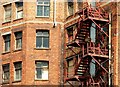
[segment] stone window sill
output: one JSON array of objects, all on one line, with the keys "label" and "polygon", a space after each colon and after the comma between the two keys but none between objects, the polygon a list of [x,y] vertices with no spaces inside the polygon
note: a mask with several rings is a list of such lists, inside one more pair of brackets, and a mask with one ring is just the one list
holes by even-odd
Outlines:
[{"label": "stone window sill", "polygon": [[11,83],[17,83],[22,81],[20,80],[16,80]]},{"label": "stone window sill", "polygon": [[11,52],[9,51],[5,51],[7,52],[3,52],[2,54],[7,54]]},{"label": "stone window sill", "polygon": [[33,48],[36,50],[52,50],[49,48]]},{"label": "stone window sill", "polygon": [[35,81],[50,81],[48,79],[44,80],[46,79],[35,79]]},{"label": "stone window sill", "polygon": [[6,24],[11,22],[11,20],[9,21],[4,22],[1,24]]},{"label": "stone window sill", "polygon": [[1,83],[4,85],[5,84],[9,84],[9,81],[6,81]]},{"label": "stone window sill", "polygon": [[36,16],[36,18],[49,18],[51,16]]},{"label": "stone window sill", "polygon": [[23,18],[19,18],[12,20],[15,21],[22,20],[24,18],[22,17]]},{"label": "stone window sill", "polygon": [[18,49],[15,49],[14,52],[21,51],[22,51],[22,48]]}]

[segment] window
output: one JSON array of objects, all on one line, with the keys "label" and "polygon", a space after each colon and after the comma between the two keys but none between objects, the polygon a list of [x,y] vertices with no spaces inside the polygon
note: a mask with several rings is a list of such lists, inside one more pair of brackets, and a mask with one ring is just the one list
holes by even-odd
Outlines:
[{"label": "window", "polygon": [[50,12],[50,0],[37,0],[37,16],[49,16]]},{"label": "window", "polygon": [[10,75],[10,71],[9,67],[10,69],[9,64],[4,64],[3,66],[2,64],[3,72],[3,83],[10,81],[9,80]]},{"label": "window", "polygon": [[81,10],[83,7],[83,0],[77,0],[78,8],[78,10]]},{"label": "window", "polygon": [[12,12],[11,8],[11,4],[7,5],[4,6],[5,13],[4,17],[4,21],[7,22],[11,20],[11,12]]},{"label": "window", "polygon": [[72,72],[74,68],[73,65],[74,65],[73,60],[74,59],[69,59],[68,62],[68,73]]},{"label": "window", "polygon": [[4,50],[5,52],[9,52],[10,50],[10,34],[6,35],[3,36],[4,40]]},{"label": "window", "polygon": [[71,42],[73,39],[73,26],[68,28],[67,29],[68,41],[69,42]]},{"label": "window", "polygon": [[18,19],[23,17],[23,2],[18,2],[14,3],[16,4],[16,18]]},{"label": "window", "polygon": [[16,49],[21,49],[22,47],[22,32],[17,32],[15,33],[16,41]]},{"label": "window", "polygon": [[48,80],[48,66],[49,62],[47,61],[36,61],[36,73],[35,78],[41,80]]},{"label": "window", "polygon": [[22,62],[15,62],[14,65],[14,69],[15,67],[14,72],[14,80],[16,81],[20,81],[22,76]]},{"label": "window", "polygon": [[49,46],[49,31],[45,30],[37,30],[36,33],[36,48],[48,48]]},{"label": "window", "polygon": [[73,9],[74,11],[73,6],[74,8],[73,4],[73,0],[68,0],[68,9],[69,15],[72,15],[73,13]]}]

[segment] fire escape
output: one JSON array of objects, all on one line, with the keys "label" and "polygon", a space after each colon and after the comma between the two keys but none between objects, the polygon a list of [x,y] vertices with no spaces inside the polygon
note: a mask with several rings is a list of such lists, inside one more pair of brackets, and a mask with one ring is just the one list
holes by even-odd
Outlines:
[{"label": "fire escape", "polygon": [[[109,62],[108,63],[109,57],[108,45],[109,33],[109,15],[101,8],[100,7],[94,8],[87,4],[84,8],[77,13],[79,16],[78,22],[76,24],[77,28],[73,29],[66,29],[69,39],[72,39],[67,43],[66,44],[66,54],[68,51],[68,53],[72,52],[72,55],[66,57],[65,62],[65,67],[64,72],[65,70],[65,82],[71,84],[69,85],[74,86],[73,82],[77,81],[81,87],[89,87],[93,86],[98,87],[107,87],[108,85]],[[78,49],[78,51],[75,50]]]}]

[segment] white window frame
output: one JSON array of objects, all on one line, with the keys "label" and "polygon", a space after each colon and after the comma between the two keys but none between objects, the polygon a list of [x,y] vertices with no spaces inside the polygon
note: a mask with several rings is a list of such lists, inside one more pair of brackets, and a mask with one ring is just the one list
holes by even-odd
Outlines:
[{"label": "white window frame", "polygon": [[[9,4],[3,5],[4,9],[4,22],[8,22],[11,21],[12,13],[12,4],[11,3]],[[8,16],[8,18],[7,19],[6,14],[6,13],[8,10],[9,8],[10,14],[9,16],[10,16],[10,20]],[[7,9],[7,10],[6,11],[6,9]]]},{"label": "white window frame", "polygon": [[[22,49],[22,31],[17,32],[13,33],[15,34],[15,51],[16,50]],[[17,43],[18,39],[20,40],[21,38],[21,47],[18,47],[17,49]],[[16,38],[18,37],[16,35],[19,33],[21,33],[21,37],[20,38]]]},{"label": "white window frame", "polygon": [[[49,80],[49,65],[49,61],[35,61],[35,67],[36,65],[35,72],[35,80]],[[41,78],[37,78],[37,69],[46,69],[46,71],[42,70],[42,75],[41,73],[42,77]],[[40,63],[46,62],[48,65],[48,66],[37,67],[36,63],[39,63],[37,62],[42,62]]]},{"label": "white window frame", "polygon": [[[3,72],[2,77],[3,75],[3,81],[2,79],[3,83],[9,82],[10,76],[10,64],[5,64],[3,65],[2,66]],[[7,80],[4,79],[4,78],[6,71],[9,75],[9,76]],[[8,70],[4,70],[5,65],[6,66],[8,66]]]},{"label": "white window frame", "polygon": [[69,15],[73,15],[74,13],[74,4],[73,0],[69,0],[71,1],[68,0],[68,10]]},{"label": "white window frame", "polygon": [[[23,17],[23,9],[23,5],[22,6],[22,7],[19,8],[22,8],[21,10],[18,10],[18,7],[19,9],[18,4],[16,3],[22,3],[22,5],[24,3],[22,2],[16,2],[15,4],[16,6],[16,19],[24,18]],[[21,15],[19,18],[18,14],[19,16],[18,12],[21,12],[22,17]]]},{"label": "white window frame", "polygon": [[[8,35],[3,35],[4,43],[4,52],[10,52],[10,48],[11,46],[10,47],[11,43],[11,34],[6,34]],[[9,49],[7,51],[6,48],[6,41],[8,43],[9,41]],[[9,40],[4,39],[8,36],[9,36]],[[8,48],[8,47],[7,46],[7,48]]]},{"label": "white window frame", "polygon": [[[37,4],[36,11],[36,17],[49,17],[50,16],[50,0],[46,0],[49,2],[49,4],[44,4],[44,0],[41,0],[42,4],[39,4],[38,1],[39,0],[37,0]],[[49,6],[49,15],[47,16],[44,15],[44,8],[45,6]],[[37,15],[37,12],[38,6],[43,6],[42,13],[42,15]]]},{"label": "white window frame", "polygon": [[[36,48],[40,49],[45,48],[49,48],[49,30],[36,30]],[[41,47],[37,47],[37,37],[41,37],[42,39],[42,40],[41,43],[42,41],[42,46]],[[44,38],[47,37],[48,37],[48,47],[44,47],[43,44],[44,46],[43,39]],[[43,35],[43,31],[44,32],[47,31],[48,33],[48,35]],[[42,32],[42,35],[37,35],[37,32]]]},{"label": "white window frame", "polygon": [[[22,79],[22,66],[22,62],[15,62],[14,65],[14,81],[21,81]],[[21,72],[21,74],[18,76],[21,78],[16,79],[16,70]],[[20,64],[21,66],[21,67],[17,68],[16,67],[15,68],[16,64]]]}]

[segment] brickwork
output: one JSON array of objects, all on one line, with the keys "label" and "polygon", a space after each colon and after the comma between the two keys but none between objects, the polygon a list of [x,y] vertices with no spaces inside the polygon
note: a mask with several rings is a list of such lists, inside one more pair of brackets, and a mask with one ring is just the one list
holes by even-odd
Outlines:
[{"label": "brickwork", "polygon": [[[61,82],[59,81],[62,81],[60,75],[61,75],[60,66],[62,55],[62,35],[64,27],[63,25],[64,11],[63,7],[64,3],[59,2],[58,4],[57,2],[56,17],[57,26],[53,27],[54,22],[53,21],[54,16],[53,15],[54,11],[53,10],[53,0],[51,0],[50,5],[50,17],[36,17],[36,0],[32,0],[31,2],[24,2],[23,9],[23,18],[19,19],[15,19],[15,4],[16,3],[12,2],[12,19],[10,22],[4,23],[3,20],[4,17],[2,13],[0,16],[1,21],[2,20],[0,27],[1,29],[0,31],[1,35],[5,34],[7,32],[11,32],[11,41],[10,52],[8,53],[3,53],[4,51],[3,39],[2,35],[0,38],[1,40],[1,45],[0,49],[1,53],[0,57],[2,60],[2,64],[5,64],[10,63],[10,80],[8,84],[11,85],[60,85]],[[49,72],[48,80],[35,80],[35,61],[39,60],[49,61],[49,68],[48,72]],[[47,49],[36,49],[36,30],[49,30],[49,48]],[[14,79],[14,62],[18,62],[16,61],[22,61],[22,80],[19,82],[15,82]],[[14,33],[20,31],[22,31],[22,49],[20,50],[15,50],[15,37]],[[4,12],[4,10],[2,4],[0,8],[2,12],[3,14]],[[62,14],[59,14],[59,11],[63,12]],[[4,1],[4,0],[2,2],[3,5]],[[10,3],[9,0],[8,1],[8,3]],[[7,84],[2,84],[5,85]]]},{"label": "brickwork", "polygon": [[[10,22],[4,22],[4,9],[3,5],[11,3],[10,0],[1,0],[0,3],[0,12],[3,14],[0,14],[0,36],[1,34],[0,41],[0,54],[1,52],[0,59],[2,60],[2,64],[5,64],[10,63],[10,79],[9,84],[12,85],[59,85],[63,83],[63,59],[64,44],[65,46],[64,41],[66,41],[64,34],[67,31],[64,31],[64,26],[65,28],[77,22],[77,13],[74,17],[74,15],[70,16],[68,12],[68,3],[66,2],[57,2],[56,5],[56,18],[55,18],[54,11],[54,0],[50,0],[50,17],[37,17],[36,14],[36,0],[32,0],[29,2],[26,0],[22,0],[24,1],[23,10],[23,18],[19,19],[16,19],[16,13],[15,4],[16,3],[12,2],[12,18]],[[104,5],[105,10],[112,13],[112,61],[113,67],[112,65],[113,71],[113,81],[114,85],[120,85],[120,76],[118,76],[120,72],[118,67],[120,63],[119,62],[120,49],[119,48],[119,36],[118,32],[119,26],[119,12],[117,9],[117,5],[119,10],[120,7],[119,3],[105,3],[105,2],[100,5]],[[45,81],[39,80],[35,80],[35,61],[38,60],[44,60],[49,61],[49,80],[43,80]],[[47,49],[36,49],[36,30],[49,30],[49,46],[51,46]],[[19,82],[15,82],[14,79],[14,65],[13,63],[18,61],[22,61],[22,80]],[[4,43],[2,35],[9,33],[7,32],[11,33],[11,41],[10,52],[6,53],[4,53]],[[15,36],[14,32],[22,31],[22,49],[20,50],[15,50]],[[77,0],[75,0],[74,5],[74,13],[75,13],[84,5],[81,3],[77,3]],[[58,25],[54,27],[54,17]],[[71,19],[75,17],[75,20]],[[117,25],[118,22],[118,27]],[[2,84],[5,85],[7,84]]]}]

